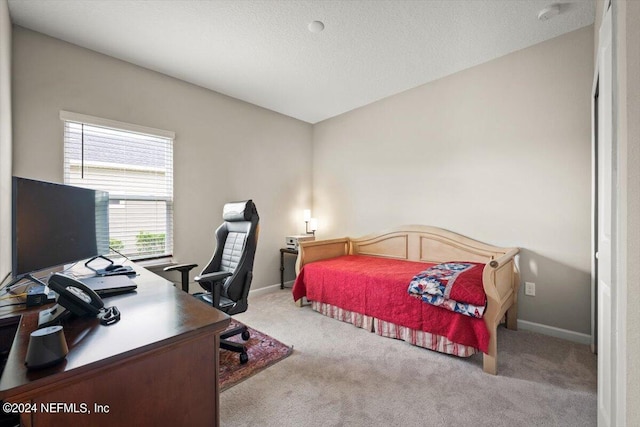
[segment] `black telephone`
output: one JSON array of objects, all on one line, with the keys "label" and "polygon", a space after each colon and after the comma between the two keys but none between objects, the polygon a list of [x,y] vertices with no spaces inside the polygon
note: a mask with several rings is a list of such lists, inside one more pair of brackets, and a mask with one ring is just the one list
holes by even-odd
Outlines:
[{"label": "black telephone", "polygon": [[101,298],[91,289],[81,282],[72,277],[59,273],[54,273],[49,277],[48,284],[49,288],[58,294],[57,304],[50,309],[41,311],[39,315],[39,328],[48,326],[59,323],[72,314],[81,317],[98,317],[103,325],[109,325],[117,322],[120,318],[120,313],[116,307],[105,307]]}]

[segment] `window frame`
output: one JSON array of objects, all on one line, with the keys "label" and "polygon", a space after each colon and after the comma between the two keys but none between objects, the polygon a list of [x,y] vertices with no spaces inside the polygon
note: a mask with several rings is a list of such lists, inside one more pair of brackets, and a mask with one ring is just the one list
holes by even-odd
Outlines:
[{"label": "window frame", "polygon": [[[111,129],[118,131],[147,135],[171,140],[171,151],[173,154],[173,145],[175,141],[175,132],[156,128],[149,127],[123,122],[77,113],[61,110],[60,113],[60,119],[63,125],[63,180],[69,185],[78,185],[66,182],[67,178],[66,164],[68,160],[66,152],[66,124],[69,122]],[[161,255],[155,254],[149,254],[138,257],[130,254],[126,255],[137,261],[145,261],[172,257],[173,253],[173,226],[174,206],[173,175],[174,165],[172,159],[171,166],[171,193],[170,197],[154,197],[139,195],[140,196],[119,194],[116,192],[110,192],[109,200],[110,204],[114,202],[127,201],[161,201],[166,203],[167,212],[171,212],[170,217],[171,226],[166,228],[166,245],[170,245],[170,249]]]}]

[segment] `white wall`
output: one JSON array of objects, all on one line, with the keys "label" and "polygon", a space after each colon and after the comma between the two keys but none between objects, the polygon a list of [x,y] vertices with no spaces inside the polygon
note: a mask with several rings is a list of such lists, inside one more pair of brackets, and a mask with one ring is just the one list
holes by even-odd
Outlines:
[{"label": "white wall", "polygon": [[285,235],[298,232],[304,225],[301,221],[302,210],[310,205],[311,125],[146,69],[16,26],[13,35],[14,175],[58,182],[63,182],[63,128],[58,111],[63,110],[177,132],[174,147],[174,256],[178,262],[196,262],[203,268],[215,247],[214,230],[220,224],[223,204],[228,201],[253,198],[262,220],[254,273],[253,289],[279,282],[279,248],[283,246]]},{"label": "white wall", "polygon": [[319,219],[319,237],[356,236],[403,224],[423,224],[439,226],[491,244],[521,247],[520,266],[523,281],[536,282],[536,297],[525,297],[521,287],[519,319],[583,333],[590,334],[590,96],[593,71],[593,30],[590,26],[391,97],[315,125],[313,139],[313,181],[314,213]]},{"label": "white wall", "polygon": [[12,157],[12,129],[11,98],[11,48],[12,30],[8,7],[6,0],[0,0],[0,281],[11,271],[11,189]]}]

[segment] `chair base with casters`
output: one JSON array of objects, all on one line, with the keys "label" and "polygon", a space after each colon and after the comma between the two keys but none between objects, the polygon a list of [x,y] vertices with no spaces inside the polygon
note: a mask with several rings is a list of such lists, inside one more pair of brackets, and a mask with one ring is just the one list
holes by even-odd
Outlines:
[{"label": "chair base with casters", "polygon": [[242,325],[223,332],[220,336],[220,347],[223,349],[239,353],[239,360],[240,364],[245,364],[249,361],[246,345],[226,339],[236,335],[241,335],[241,337],[244,341],[248,341],[250,338],[250,334],[246,326]]},{"label": "chair base with casters", "polygon": [[[195,277],[195,281],[207,292],[194,294],[196,298],[230,315],[246,311],[248,307],[248,294],[252,279],[252,268],[257,244],[259,216],[251,199],[243,202],[238,202],[225,204],[223,215],[225,222],[216,229],[217,247],[210,261],[200,275]],[[248,329],[243,325],[223,332],[220,337],[220,348],[239,353],[240,364],[245,364],[248,360],[246,345],[227,339],[239,334],[244,341],[248,340],[250,336]],[[180,264],[165,268],[164,271],[180,271],[182,281],[182,289],[187,292],[189,287],[189,273],[197,264]]]},{"label": "chair base with casters", "polygon": [[[246,326],[242,325],[225,331],[220,336],[220,348],[234,352],[239,353],[239,358],[240,364],[244,364],[248,362],[248,353],[245,345],[234,341],[228,340],[228,338],[238,335],[245,341],[250,340],[250,334]],[[216,307],[221,305],[225,307],[233,305],[232,301],[218,295],[218,303],[214,304],[216,290],[219,291],[220,287],[214,284],[214,292],[201,292],[193,294],[194,297],[207,304]],[[173,271],[177,271],[181,273],[181,283],[183,291],[188,292],[189,288],[189,272],[194,268],[198,266],[197,264],[179,264],[164,268],[165,272]],[[216,272],[208,275],[212,279],[216,280],[216,284],[221,284],[223,279],[232,275],[228,272]],[[197,277],[202,280],[202,277],[207,275],[202,275]]]}]

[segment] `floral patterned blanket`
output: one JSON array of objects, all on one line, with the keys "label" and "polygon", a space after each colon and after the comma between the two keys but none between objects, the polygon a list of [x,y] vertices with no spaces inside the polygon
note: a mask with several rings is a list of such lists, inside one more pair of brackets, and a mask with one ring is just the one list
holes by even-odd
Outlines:
[{"label": "floral patterned blanket", "polygon": [[432,305],[444,308],[450,311],[477,318],[482,318],[486,305],[486,296],[484,292],[482,281],[482,275],[484,264],[465,262],[448,262],[435,265],[416,275],[409,284],[408,293],[412,296]]}]

